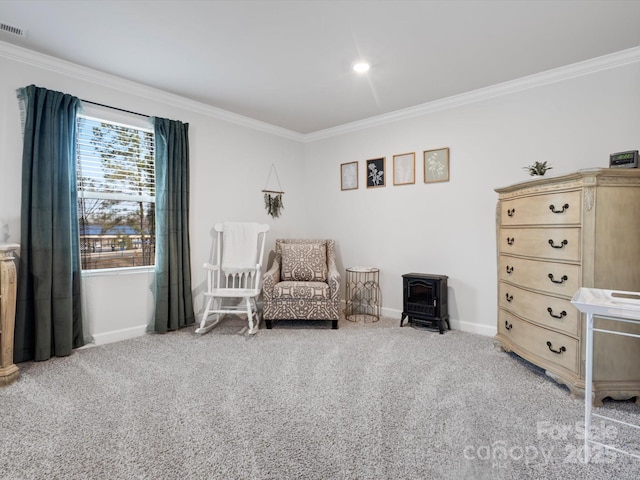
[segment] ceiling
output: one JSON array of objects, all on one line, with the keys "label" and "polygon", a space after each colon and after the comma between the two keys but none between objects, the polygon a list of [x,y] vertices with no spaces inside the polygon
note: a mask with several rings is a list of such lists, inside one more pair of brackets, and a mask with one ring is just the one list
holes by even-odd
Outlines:
[{"label": "ceiling", "polygon": [[[634,47],[640,46],[640,0],[428,1],[337,1],[309,0],[208,1],[24,0],[0,0],[0,22],[26,30],[26,38],[0,31],[0,40],[102,71],[260,121],[305,134],[381,115]],[[369,73],[360,76],[350,69],[353,63],[362,58],[372,64]]]}]

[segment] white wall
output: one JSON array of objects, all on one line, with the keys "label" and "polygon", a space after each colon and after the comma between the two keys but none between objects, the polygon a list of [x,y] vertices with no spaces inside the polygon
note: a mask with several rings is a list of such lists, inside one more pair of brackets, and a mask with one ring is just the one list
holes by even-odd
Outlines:
[{"label": "white wall", "polygon": [[[637,59],[578,76],[565,75],[564,80],[522,90],[498,88],[471,97],[472,103],[456,102],[435,111],[366,128],[349,126],[324,135],[300,136],[229,114],[135,84],[5,46],[0,44],[0,218],[10,221],[11,242],[19,242],[20,183],[22,146],[15,89],[32,83],[100,103],[157,116],[181,120],[190,124],[191,174],[191,250],[196,312],[201,309],[204,276],[200,265],[211,258],[213,224],[229,219],[259,221],[271,224],[268,249],[278,237],[307,236],[336,238],[339,266],[343,274],[346,266],[373,265],[381,268],[382,312],[399,318],[401,310],[401,274],[412,272],[448,274],[452,327],[489,335],[496,333],[496,295],[495,188],[530,178],[522,167],[537,161],[549,161],[554,167],[550,174],[568,173],[577,169],[607,166],[610,152],[637,149],[640,142],[640,64]],[[140,333],[152,315],[151,276],[144,272],[129,276],[95,275],[85,278],[86,311],[92,334],[107,341]],[[422,150],[448,146],[451,150],[451,180],[445,183],[423,184]],[[265,214],[261,192],[273,162],[285,193],[283,217],[275,220]],[[416,151],[416,185],[393,186],[391,173],[393,155]],[[365,159],[387,157],[387,186],[377,189],[365,189]],[[340,163],[359,161],[360,189],[342,192],[340,188]]]},{"label": "white wall", "polygon": [[[0,42],[0,166],[0,218],[9,222],[10,234],[9,242],[20,243],[21,162],[22,144],[16,89],[32,84],[71,94],[83,99],[150,115],[180,120],[189,123],[191,182],[191,250],[194,299],[196,312],[202,308],[202,292],[204,284],[203,262],[210,260],[212,241],[211,231],[215,223],[227,220],[256,221],[271,224],[268,249],[277,236],[304,235],[306,194],[303,179],[303,163],[304,145],[293,133],[220,111],[139,85],[22,50]],[[136,273],[85,275],[83,298],[86,324],[96,343],[115,340],[141,334],[153,315],[152,274],[142,269]],[[276,166],[281,185],[285,192],[285,214],[274,220],[265,212],[262,193],[272,163]]]},{"label": "white wall", "polygon": [[[342,267],[368,265],[380,267],[383,313],[400,318],[402,307],[402,273],[417,272],[448,275],[452,327],[492,335],[496,329],[497,270],[496,265],[495,212],[497,197],[494,188],[530,179],[523,167],[537,161],[547,161],[554,167],[548,174],[559,174],[592,167],[607,167],[609,153],[639,148],[640,142],[640,63],[588,74],[407,119],[310,142],[306,145],[305,170],[310,196],[322,199],[311,206],[310,216],[315,219],[311,234],[336,238]],[[450,146],[450,182],[424,185],[422,150]],[[416,185],[393,186],[391,172],[393,155],[416,151]],[[365,160],[386,156],[387,184],[384,188],[366,189]],[[340,163],[359,161],[360,184],[358,190],[340,191]]]}]

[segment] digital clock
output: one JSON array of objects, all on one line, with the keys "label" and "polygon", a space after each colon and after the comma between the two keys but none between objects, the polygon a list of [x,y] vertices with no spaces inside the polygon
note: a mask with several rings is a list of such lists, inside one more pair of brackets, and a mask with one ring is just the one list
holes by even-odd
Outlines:
[{"label": "digital clock", "polygon": [[624,152],[614,153],[610,155],[610,168],[638,168],[638,150]]}]

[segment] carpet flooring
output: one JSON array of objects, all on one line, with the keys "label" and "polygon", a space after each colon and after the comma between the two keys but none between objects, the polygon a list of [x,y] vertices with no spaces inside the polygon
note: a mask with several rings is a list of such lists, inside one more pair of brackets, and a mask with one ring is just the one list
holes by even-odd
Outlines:
[{"label": "carpet flooring", "polygon": [[[248,337],[242,319],[229,317],[207,335],[195,335],[193,327],[162,335],[150,335],[102,346],[77,350],[69,357],[20,364],[21,373],[17,382],[0,390],[0,478],[13,480],[42,479],[564,479],[640,479],[640,460],[614,452],[597,451],[589,464],[582,463],[583,400],[571,398],[567,391],[537,369],[513,355],[495,350],[492,338],[454,330],[441,335],[428,328],[400,325],[398,320],[382,319],[376,323],[353,323],[341,319],[338,331],[326,325],[282,321],[273,328]],[[594,434],[618,446],[640,451],[640,432],[594,420]],[[640,406],[631,402],[608,402],[598,411],[640,425]]]}]

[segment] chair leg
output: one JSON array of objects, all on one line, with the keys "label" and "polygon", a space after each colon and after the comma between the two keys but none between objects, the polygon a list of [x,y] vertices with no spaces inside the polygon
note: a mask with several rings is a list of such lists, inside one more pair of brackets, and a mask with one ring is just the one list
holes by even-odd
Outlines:
[{"label": "chair leg", "polygon": [[338,320],[332,320],[332,329],[338,329]]},{"label": "chair leg", "polygon": [[268,329],[272,329],[272,320],[268,319],[265,319],[266,328]]},{"label": "chair leg", "polygon": [[[217,300],[210,296],[206,304],[202,317],[202,319],[200,323],[200,327],[195,330],[195,333],[202,334],[209,332],[219,321],[221,317],[218,313],[218,318],[209,325],[206,325],[209,314],[218,309],[217,304]],[[212,303],[214,303],[214,306],[212,310]]]},{"label": "chair leg", "polygon": [[201,327],[204,327],[205,324],[209,314],[211,311],[211,306],[213,301],[213,297],[210,297],[207,302],[203,313],[201,323]]},{"label": "chair leg", "polygon": [[252,297],[245,298],[246,304],[247,313],[249,329],[249,334],[253,334],[257,332],[258,328],[258,322],[256,317],[256,322],[254,326],[254,311],[257,318],[257,305]]}]

